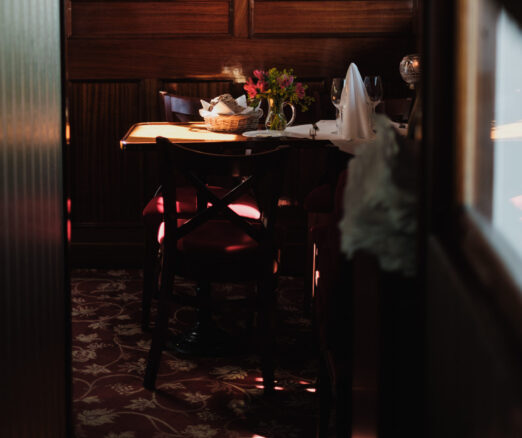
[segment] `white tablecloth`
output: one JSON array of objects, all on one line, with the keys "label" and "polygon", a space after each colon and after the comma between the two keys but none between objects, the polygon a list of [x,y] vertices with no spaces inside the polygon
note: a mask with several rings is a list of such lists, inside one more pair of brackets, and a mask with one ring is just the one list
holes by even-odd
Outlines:
[{"label": "white tablecloth", "polygon": [[[349,153],[353,155],[357,155],[357,151],[361,145],[363,145],[374,140],[375,136],[371,138],[351,140],[347,140],[336,134],[336,120],[321,120],[315,124],[319,128],[316,132],[315,140],[329,140],[342,151]],[[310,134],[312,128],[312,124],[305,124],[288,127],[285,129],[284,134],[289,137],[308,138],[312,138]],[[398,129],[401,134],[406,135],[407,127],[391,122],[394,127]]]},{"label": "white tablecloth", "polygon": [[[336,134],[336,124],[335,120],[321,120],[315,124],[319,128],[316,132],[315,140],[329,140],[342,151],[355,155],[358,146],[368,141],[368,139],[354,140],[347,140]],[[312,124],[298,125],[285,128],[284,134],[289,137],[312,138],[310,134],[312,127]]]}]

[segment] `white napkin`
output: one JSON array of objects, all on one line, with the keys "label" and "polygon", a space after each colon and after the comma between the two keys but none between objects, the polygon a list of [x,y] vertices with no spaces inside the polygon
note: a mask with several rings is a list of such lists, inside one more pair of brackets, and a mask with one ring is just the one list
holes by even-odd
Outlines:
[{"label": "white napkin", "polygon": [[[212,111],[209,111],[210,103],[203,100],[201,100],[202,107],[199,111],[202,117],[222,115],[232,115],[237,114],[229,106],[223,102],[219,102],[213,107]],[[238,114],[248,114],[254,110],[254,108],[247,106],[247,100],[245,94],[235,99],[236,103],[240,106],[244,108],[241,112],[237,113]]]},{"label": "white napkin", "polygon": [[342,112],[341,129],[341,136],[347,140],[356,139],[372,138],[373,134],[370,121],[370,111],[369,100],[365,86],[358,69],[354,63],[351,63],[348,69],[345,82],[345,86],[342,92],[340,103]]}]

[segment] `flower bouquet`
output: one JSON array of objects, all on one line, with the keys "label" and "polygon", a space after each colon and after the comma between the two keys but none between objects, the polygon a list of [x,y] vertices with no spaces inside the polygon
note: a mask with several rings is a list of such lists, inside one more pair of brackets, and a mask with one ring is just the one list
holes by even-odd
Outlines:
[{"label": "flower bouquet", "polygon": [[[292,124],[295,118],[295,105],[299,105],[302,111],[306,111],[313,98],[306,96],[306,90],[307,86],[295,81],[295,77],[292,69],[284,69],[281,71],[276,68],[270,68],[268,71],[258,70],[253,71],[256,81],[249,77],[244,87],[248,95],[248,102],[250,106],[257,107],[262,99],[267,99],[268,103],[268,114],[265,123],[266,129],[279,130],[283,130],[288,126]],[[283,109],[283,105],[289,105],[292,110],[292,117],[290,121],[287,121]]]}]

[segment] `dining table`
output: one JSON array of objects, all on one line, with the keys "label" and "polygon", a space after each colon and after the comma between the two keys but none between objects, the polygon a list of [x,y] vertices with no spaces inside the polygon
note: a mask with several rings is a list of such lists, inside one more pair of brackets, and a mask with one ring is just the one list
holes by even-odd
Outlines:
[{"label": "dining table", "polygon": [[338,175],[347,168],[347,162],[357,155],[357,151],[373,139],[348,140],[336,135],[335,120],[325,120],[313,124],[290,126],[284,132],[259,131],[242,133],[216,132],[208,130],[204,122],[144,122],[133,124],[120,141],[120,148],[125,153],[143,153],[150,165],[143,179],[149,184],[154,184],[157,173],[153,166],[157,160],[156,137],[167,137],[171,142],[199,150],[216,152],[227,150],[229,146],[241,145],[246,153],[282,145],[290,146],[289,154],[284,173],[283,187],[280,199],[280,218],[284,236],[281,243],[281,253],[282,269],[291,274],[299,274],[298,270],[307,270],[303,263],[307,249],[307,232],[309,219],[304,207],[306,197],[316,188],[326,184],[335,187]]},{"label": "dining table", "polygon": [[[290,205],[303,205],[306,196],[317,186],[328,182],[335,186],[338,174],[346,169],[347,163],[369,144],[373,141],[373,138],[359,139],[347,139],[336,134],[336,120],[322,120],[315,123],[290,126],[283,131],[258,130],[243,133],[217,132],[209,130],[204,122],[143,122],[132,124],[120,141],[120,147],[123,152],[141,152],[149,163],[144,168],[146,184],[157,185],[154,179],[157,175],[155,164],[156,137],[164,137],[177,144],[203,151],[219,153],[226,150],[228,146],[247,145],[246,153],[255,153],[256,149],[260,150],[281,145],[291,146],[284,177],[283,196],[289,200]],[[394,127],[401,135],[405,135],[406,127],[392,122]],[[145,196],[149,191],[146,187],[144,191]]]},{"label": "dining table", "polygon": [[132,124],[120,141],[120,148],[123,154],[140,154],[143,165],[143,205],[145,206],[157,190],[159,183],[157,165],[157,155],[156,136],[164,137],[177,144],[203,151],[220,153],[232,147],[247,145],[246,152],[251,148],[251,153],[280,145],[290,146],[284,173],[279,205],[283,208],[280,215],[282,221],[287,222],[288,227],[286,249],[288,253],[288,272],[296,272],[300,270],[298,259],[302,253],[302,230],[306,229],[306,213],[304,206],[306,198],[316,187],[326,184],[335,185],[338,174],[344,170],[356,149],[336,146],[325,134],[335,126],[335,121],[331,120],[332,126],[326,126],[320,122],[313,125],[298,125],[281,133],[259,130],[255,136],[244,135],[239,133],[215,132],[208,130],[204,122],[143,122]]},{"label": "dining table", "polygon": [[[306,244],[307,215],[303,206],[307,194],[327,179],[336,179],[338,173],[344,168],[351,154],[342,151],[328,139],[318,137],[313,125],[301,125],[299,133],[273,132],[261,130],[243,135],[239,133],[215,132],[208,130],[204,122],[143,122],[132,125],[119,142],[122,153],[142,154],[144,161],[144,183],[148,186],[143,191],[145,196],[144,203],[148,202],[147,195],[152,196],[155,190],[150,190],[159,183],[157,170],[158,148],[156,144],[156,137],[164,137],[177,144],[203,151],[221,153],[237,146],[246,153],[254,153],[258,150],[264,150],[283,145],[290,146],[284,170],[282,194],[279,199],[278,227],[282,230],[281,253],[282,270],[295,274],[297,270],[305,268],[301,266]],[[176,345],[180,339],[176,339],[171,345]]]},{"label": "dining table", "polygon": [[[291,126],[282,131],[260,130],[242,133],[217,132],[208,130],[204,122],[142,122],[133,124],[120,141],[120,148],[124,151],[150,151],[155,150],[156,137],[160,136],[167,138],[171,141],[185,146],[198,148],[204,145],[223,145],[237,143],[249,143],[253,145],[272,144],[287,144],[298,147],[325,147],[337,149],[341,154],[348,156],[355,156],[360,148],[373,141],[373,138],[359,139],[347,139],[337,134],[335,120],[322,120],[312,124],[304,124]],[[406,136],[407,125],[391,122],[400,135]]]},{"label": "dining table", "polygon": [[253,146],[264,144],[290,144],[298,146],[331,147],[337,147],[327,139],[314,136],[294,135],[290,132],[286,132],[263,130],[255,131],[255,135],[244,135],[240,133],[216,132],[208,130],[204,122],[140,122],[132,125],[120,141],[120,148],[125,151],[149,151],[155,149],[156,136],[166,137],[172,142],[196,148],[202,145],[211,145],[240,143],[249,143]]},{"label": "dining table", "polygon": [[[314,187],[344,168],[347,162],[353,155],[354,149],[341,149],[330,140],[317,135],[313,130],[313,125],[300,125],[300,132],[272,132],[268,130],[255,131],[256,135],[224,132],[216,132],[208,130],[204,122],[141,122],[132,125],[120,140],[120,148],[124,153],[139,152],[150,158],[148,162],[154,162],[153,153],[157,151],[156,140],[158,136],[168,138],[171,142],[202,151],[221,153],[229,146],[244,145],[248,146],[245,150],[249,153],[280,145],[289,145],[291,150],[285,172],[284,195],[298,204],[303,202],[304,198]],[[147,180],[153,178],[155,171],[149,165]],[[308,135],[304,135],[305,129]]]}]

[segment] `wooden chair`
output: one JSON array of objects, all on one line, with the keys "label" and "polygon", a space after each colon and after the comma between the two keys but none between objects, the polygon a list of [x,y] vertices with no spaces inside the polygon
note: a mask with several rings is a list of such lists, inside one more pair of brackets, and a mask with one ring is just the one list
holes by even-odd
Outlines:
[{"label": "wooden chair", "polygon": [[199,110],[202,106],[199,97],[181,96],[163,90],[159,92],[160,98],[160,106],[163,118],[166,122],[180,122],[199,121],[203,120],[199,114]]},{"label": "wooden chair", "polygon": [[[158,241],[158,230],[163,221],[164,207],[164,200],[160,187],[145,207],[142,214],[145,228],[145,243],[142,300],[142,316],[141,321],[143,331],[148,330],[150,322],[150,316],[153,298],[159,296],[159,278],[161,259],[160,243]],[[194,188],[183,185],[177,188],[177,213],[187,219],[197,213],[197,192]],[[256,217],[259,213],[255,200],[246,193],[235,201],[230,207],[241,216],[250,217]],[[223,196],[227,191],[224,187],[212,185],[207,186],[216,196]]]},{"label": "wooden chair", "polygon": [[[158,227],[162,221],[164,209],[164,202],[160,186],[144,208],[142,213],[145,230],[145,246],[142,303],[142,327],[144,331],[149,328],[151,307],[153,298],[158,296],[159,266],[159,246],[157,240]],[[185,96],[180,96],[164,91],[160,91],[160,107],[164,121],[177,122],[184,122],[201,120],[198,111],[201,107],[200,98]],[[178,193],[177,203],[178,213],[188,217],[194,215],[197,209],[196,200],[196,189],[186,185],[178,187]],[[257,207],[254,201],[247,195],[240,198],[232,207],[241,214],[255,214]],[[211,188],[216,194],[223,193],[224,189],[218,186],[212,186]]]},{"label": "wooden chair", "polygon": [[[153,297],[158,295],[159,266],[158,253],[159,247],[157,241],[157,231],[162,219],[163,211],[163,199],[160,186],[145,207],[142,213],[145,229],[145,246],[142,303],[142,330],[147,330],[149,326],[151,305]],[[160,100],[160,112],[164,121],[171,122],[185,122],[202,120],[198,111],[201,106],[200,99],[196,97],[181,96],[161,90],[159,94]],[[178,212],[187,215],[193,215],[196,211],[196,194],[193,188],[180,188],[178,192]]]},{"label": "wooden chair", "polygon": [[[273,359],[275,311],[276,296],[275,291],[278,261],[274,230],[275,218],[287,146],[245,155],[245,145],[224,146],[221,153],[191,150],[179,145],[171,144],[168,139],[158,137],[157,141],[160,151],[160,172],[164,202],[164,234],[160,238],[163,256],[158,313],[143,386],[153,391],[162,354],[168,334],[169,306],[170,301],[184,302],[174,289],[174,276],[179,275],[185,278],[196,280],[201,287],[197,300],[201,316],[210,319],[210,284],[214,282],[245,281],[257,281],[257,291],[255,303],[259,323],[261,363],[265,393],[273,391]],[[198,212],[187,220],[176,208],[178,176],[183,176],[197,190],[198,202]],[[240,196],[254,196],[260,213],[258,218],[247,218],[235,213],[231,206]],[[204,183],[211,176],[230,177],[239,182],[220,197]]]},{"label": "wooden chair", "polygon": [[392,121],[403,124],[407,123],[411,112],[413,102],[412,98],[394,98],[392,99],[387,99],[380,104],[380,108],[377,109],[377,111],[386,114]]}]

